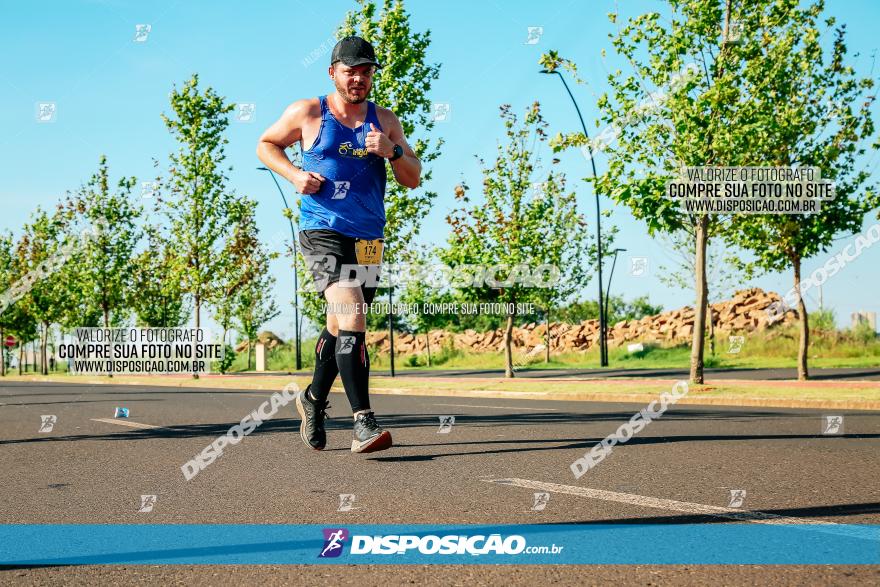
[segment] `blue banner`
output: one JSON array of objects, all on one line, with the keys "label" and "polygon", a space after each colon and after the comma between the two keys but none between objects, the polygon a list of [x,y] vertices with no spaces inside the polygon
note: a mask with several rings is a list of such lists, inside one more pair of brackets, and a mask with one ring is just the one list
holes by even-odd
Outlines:
[{"label": "blue banner", "polygon": [[188,524],[0,525],[0,565],[113,564],[800,564],[880,564],[880,525],[811,524],[714,524],[670,525],[653,524],[425,525],[212,525]]}]

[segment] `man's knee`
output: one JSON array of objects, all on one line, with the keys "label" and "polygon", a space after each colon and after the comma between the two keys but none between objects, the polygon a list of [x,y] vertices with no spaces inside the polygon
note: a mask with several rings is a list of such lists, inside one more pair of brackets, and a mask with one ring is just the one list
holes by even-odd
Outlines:
[{"label": "man's knee", "polygon": [[327,327],[329,332],[335,336],[342,330],[361,332],[366,330],[366,323],[364,313],[364,300],[363,293],[358,283],[350,280],[344,280],[330,285],[327,289],[325,295],[329,305],[327,317]]},{"label": "man's knee", "polygon": [[339,326],[338,320],[337,320],[335,315],[331,314],[327,314],[326,325],[327,331],[334,337],[338,336]]}]

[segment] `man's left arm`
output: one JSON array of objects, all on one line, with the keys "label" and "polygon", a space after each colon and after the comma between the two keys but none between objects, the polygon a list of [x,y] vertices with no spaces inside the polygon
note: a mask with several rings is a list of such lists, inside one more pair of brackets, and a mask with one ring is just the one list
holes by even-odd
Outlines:
[{"label": "man's left arm", "polygon": [[383,123],[386,133],[380,132],[371,122],[371,129],[367,136],[366,145],[368,152],[390,159],[394,156],[394,146],[399,145],[402,150],[402,156],[390,162],[395,178],[398,183],[412,189],[420,187],[421,163],[407,142],[401,125],[396,116],[388,110],[388,116]]}]

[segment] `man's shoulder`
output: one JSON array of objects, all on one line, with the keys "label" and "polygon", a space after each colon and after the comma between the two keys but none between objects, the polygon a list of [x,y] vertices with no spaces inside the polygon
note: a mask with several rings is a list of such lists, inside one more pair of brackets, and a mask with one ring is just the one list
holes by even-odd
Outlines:
[{"label": "man's shoulder", "polygon": [[383,127],[397,122],[397,118],[392,110],[381,106],[373,102],[375,109],[376,115]]},{"label": "man's shoulder", "polygon": [[298,118],[312,118],[321,116],[320,97],[314,97],[296,100],[286,108],[285,113],[286,115]]}]

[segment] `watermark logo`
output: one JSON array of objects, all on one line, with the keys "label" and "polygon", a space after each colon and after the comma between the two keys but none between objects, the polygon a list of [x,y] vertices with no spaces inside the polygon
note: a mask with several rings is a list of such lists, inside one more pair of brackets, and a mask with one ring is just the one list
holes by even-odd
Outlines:
[{"label": "watermark logo", "polygon": [[546,507],[550,499],[550,494],[546,492],[535,492],[533,504],[531,510],[534,511],[543,511]]},{"label": "watermark logo", "polygon": [[54,123],[57,118],[57,107],[55,102],[39,102],[35,104],[36,114],[36,120],[40,123]]},{"label": "watermark logo", "polygon": [[141,495],[141,504],[137,512],[146,513],[152,512],[157,499],[157,495]]},{"label": "watermark logo", "polygon": [[190,460],[183,464],[180,468],[186,480],[190,481],[222,455],[227,445],[236,445],[246,436],[250,434],[265,421],[271,419],[280,409],[294,400],[299,388],[295,383],[288,383],[281,392],[273,393],[271,397],[242,419],[240,423],[230,428],[225,435],[220,436]]},{"label": "watermark logo", "polygon": [[743,504],[746,497],[746,490],[738,489],[731,489],[730,491],[728,507],[733,508],[740,508]]},{"label": "watermark logo", "polygon": [[342,528],[333,528],[329,529],[323,529],[324,540],[324,544],[317,558],[334,558],[338,557],[342,554],[344,543],[349,537],[349,530]]},{"label": "watermark logo", "polygon": [[353,336],[343,336],[339,338],[339,344],[340,348],[336,352],[337,355],[344,354],[350,354],[354,347],[356,338]]},{"label": "watermark logo", "polygon": [[737,354],[741,351],[745,341],[745,337],[742,335],[733,335],[729,337],[728,354]]},{"label": "watermark logo", "polygon": [[640,277],[648,274],[648,270],[649,266],[647,257],[630,257],[630,274],[635,277]]},{"label": "watermark logo", "polygon": [[308,67],[331,50],[335,46],[336,42],[335,36],[331,35],[324,40],[321,44],[310,52],[301,62],[304,67]]},{"label": "watermark logo", "polygon": [[725,42],[732,44],[740,44],[743,40],[744,27],[742,22],[735,20],[730,20],[728,27]]},{"label": "watermark logo", "polygon": [[[519,285],[525,288],[537,288],[548,289],[558,285],[563,273],[557,265],[549,263],[533,265],[526,263],[513,264],[499,263],[491,265],[468,264],[384,263],[380,265],[339,264],[337,258],[330,255],[303,255],[306,268],[314,277],[314,282],[304,284],[304,291],[316,291],[327,285],[328,273],[335,273],[338,266],[341,280],[358,282],[354,287],[396,287],[411,283],[419,283],[435,288],[451,287],[458,288],[472,287],[507,288]],[[499,308],[510,306],[519,307],[524,305],[496,303],[478,304],[454,303],[466,313],[465,308],[492,305]]]},{"label": "watermark logo", "polygon": [[38,432],[43,433],[53,432],[52,431],[57,420],[57,415],[40,415],[41,423]]},{"label": "watermark logo", "polygon": [[434,102],[431,106],[431,121],[445,123],[451,121],[452,111],[452,107],[450,103],[446,102]]},{"label": "watermark logo", "polygon": [[350,188],[350,181],[334,181],[334,192],[331,199],[345,199]]},{"label": "watermark logo", "polygon": [[145,181],[141,183],[141,198],[145,199],[149,199],[154,197],[158,194],[159,186],[158,182],[154,181]]},{"label": "watermark logo", "polygon": [[455,421],[455,416],[449,415],[451,416],[439,416],[440,425],[437,431],[438,434],[447,434],[451,432]]},{"label": "watermark logo", "polygon": [[246,123],[251,123],[255,121],[255,117],[256,103],[237,103],[236,106],[235,118],[237,122]]},{"label": "watermark logo", "polygon": [[537,354],[546,349],[546,345],[539,343],[530,350],[527,351],[525,346],[514,360],[513,362],[512,369],[515,373],[528,365],[530,360]]},{"label": "watermark logo", "polygon": [[147,41],[152,28],[150,24],[136,24],[135,29],[134,42],[139,43],[143,43]]},{"label": "watermark logo", "polygon": [[544,200],[547,184],[547,182],[532,182],[531,185],[532,198],[536,201]]},{"label": "watermark logo", "polygon": [[116,407],[114,413],[114,418],[129,418],[129,408],[121,407]]},{"label": "watermark logo", "polygon": [[577,480],[591,469],[603,461],[618,443],[626,443],[652,421],[662,416],[670,406],[674,404],[688,393],[688,385],[686,381],[677,381],[670,392],[663,392],[658,400],[652,402],[618,427],[616,431],[591,448],[591,450],[571,464],[570,469]]},{"label": "watermark logo", "polygon": [[544,26],[528,26],[527,29],[527,38],[524,44],[530,45],[534,45],[538,43],[544,31]]},{"label": "watermark logo", "polygon": [[844,418],[842,415],[824,415],[822,418],[822,426],[821,430],[823,435],[839,435],[843,434],[844,426],[843,428]]},{"label": "watermark logo", "polygon": [[350,511],[354,509],[359,509],[354,507],[354,503],[356,499],[356,494],[339,494],[339,505],[337,511],[340,512],[345,512]]}]

